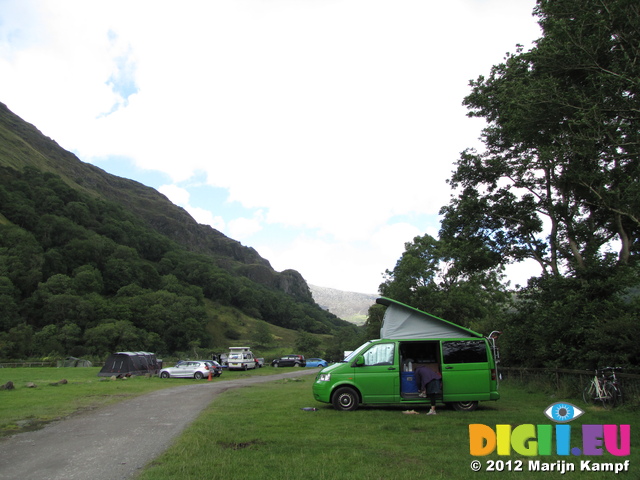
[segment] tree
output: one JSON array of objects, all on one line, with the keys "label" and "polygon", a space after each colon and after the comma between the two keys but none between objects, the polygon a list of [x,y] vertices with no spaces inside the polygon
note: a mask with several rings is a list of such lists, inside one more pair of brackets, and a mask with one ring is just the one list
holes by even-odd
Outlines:
[{"label": "tree", "polygon": [[58,327],[55,325],[46,325],[34,335],[34,348],[38,351],[54,356],[63,354],[63,348],[58,339]]},{"label": "tree", "polygon": [[618,269],[590,271],[591,281],[586,282],[580,278],[562,277],[548,275],[532,280],[529,288],[519,293],[515,306],[510,315],[496,327],[505,333],[500,339],[502,359],[505,364],[535,367],[568,367],[593,369],[606,365],[637,366],[640,359],[640,332],[637,327],[640,298],[636,293],[632,295],[621,295],[630,281],[638,282],[638,276]]},{"label": "tree", "polygon": [[366,334],[366,339],[374,339],[379,338],[380,334],[380,330],[382,326],[383,317],[386,309],[383,305],[375,304],[369,307],[367,315],[367,319],[365,322],[364,327]]},{"label": "tree", "polygon": [[[442,237],[484,245],[502,265],[531,258],[539,263],[542,273],[518,293],[516,305],[505,320],[504,361],[532,365],[592,366],[606,358],[613,363],[631,364],[638,359],[638,329],[629,328],[639,313],[637,300],[629,300],[630,287],[638,286],[637,256],[640,245],[640,65],[640,4],[626,0],[539,0],[535,11],[544,34],[532,49],[526,52],[520,47],[492,69],[490,75],[471,82],[472,93],[464,99],[470,116],[484,118],[488,123],[481,136],[486,149],[481,153],[471,150],[463,151],[449,184],[457,191],[448,206],[443,207]],[[631,349],[624,352],[613,346],[623,344]]]},{"label": "tree", "polygon": [[84,265],[74,270],[73,284],[76,292],[79,294],[86,294],[94,292],[97,293],[101,293],[104,287],[104,285],[101,272],[90,265]]},{"label": "tree", "polygon": [[36,288],[42,277],[43,251],[32,234],[18,227],[0,225],[0,275],[8,277],[14,286],[18,288],[23,297],[30,295]]},{"label": "tree", "polygon": [[145,332],[136,328],[131,322],[122,320],[108,320],[95,327],[87,329],[84,334],[84,339],[88,349],[95,355],[104,355],[110,352],[121,351],[138,351],[146,349]]},{"label": "tree", "polygon": [[385,281],[380,287],[380,292],[385,296],[464,326],[474,326],[495,320],[501,313],[501,306],[507,299],[504,287],[500,284],[502,267],[485,246],[472,241],[459,240],[454,238],[437,240],[429,235],[415,237],[413,241],[405,244],[405,251],[392,272],[387,269]]},{"label": "tree", "polygon": [[3,357],[9,359],[14,359],[27,358],[32,354],[34,333],[33,328],[29,325],[22,323],[11,328],[6,332],[0,332],[0,349],[3,353]]},{"label": "tree", "polygon": [[553,275],[585,272],[590,266],[611,263],[609,252],[614,239],[620,246],[615,262],[621,265],[629,265],[633,252],[637,253],[640,234],[640,127],[640,51],[636,48],[640,41],[640,12],[637,3],[624,0],[539,0],[535,13],[539,16],[544,35],[530,51],[508,55],[505,62],[493,67],[488,78],[481,77],[471,82],[472,92],[464,101],[472,116],[485,118],[489,124],[482,133],[486,151],[480,154],[470,150],[463,153],[450,182],[460,193],[443,211],[443,228],[451,235],[466,235],[479,240],[501,255],[504,263],[531,258],[539,263],[543,271]]},{"label": "tree", "polygon": [[319,347],[321,343],[319,339],[308,333],[303,331],[299,331],[298,334],[295,345],[296,350],[308,357],[315,357],[320,355]]},{"label": "tree", "polygon": [[267,323],[262,321],[258,321],[252,336],[252,340],[258,345],[263,347],[267,347],[272,344],[273,340],[273,336]]},{"label": "tree", "polygon": [[0,331],[6,331],[20,323],[20,319],[18,306],[16,300],[15,288],[9,278],[0,276]]}]

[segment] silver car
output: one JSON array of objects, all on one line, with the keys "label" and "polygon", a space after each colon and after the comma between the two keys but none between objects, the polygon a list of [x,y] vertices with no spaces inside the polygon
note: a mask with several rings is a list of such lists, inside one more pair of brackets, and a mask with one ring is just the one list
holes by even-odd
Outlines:
[{"label": "silver car", "polygon": [[201,379],[209,376],[210,367],[206,361],[185,361],[183,362],[179,362],[176,366],[172,367],[164,368],[158,373],[161,378],[168,378],[172,377],[181,378],[190,378]]}]

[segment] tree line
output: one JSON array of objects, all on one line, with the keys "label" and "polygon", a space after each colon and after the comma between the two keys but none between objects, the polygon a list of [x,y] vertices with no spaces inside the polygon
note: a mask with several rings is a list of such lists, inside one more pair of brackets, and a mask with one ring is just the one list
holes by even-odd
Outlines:
[{"label": "tree line", "polygon": [[275,325],[310,333],[334,334],[354,328],[311,302],[301,302],[280,291],[255,283],[218,266],[214,257],[188,251],[147,226],[130,212],[118,205],[71,187],[55,174],[28,167],[21,170],[0,166],[0,348],[3,358],[15,359],[49,355],[103,356],[112,351],[144,350],[167,354],[186,351],[195,346],[210,348],[226,339],[215,338],[206,326],[211,322],[203,300],[235,307],[249,315]]}]

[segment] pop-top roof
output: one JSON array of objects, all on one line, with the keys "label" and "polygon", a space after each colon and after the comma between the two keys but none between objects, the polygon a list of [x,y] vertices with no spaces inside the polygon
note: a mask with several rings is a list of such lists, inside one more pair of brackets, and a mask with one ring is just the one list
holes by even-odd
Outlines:
[{"label": "pop-top roof", "polygon": [[475,337],[482,338],[481,334],[435,316],[386,297],[377,298],[376,303],[387,306],[380,332],[380,339],[411,339],[434,338],[464,338]]}]

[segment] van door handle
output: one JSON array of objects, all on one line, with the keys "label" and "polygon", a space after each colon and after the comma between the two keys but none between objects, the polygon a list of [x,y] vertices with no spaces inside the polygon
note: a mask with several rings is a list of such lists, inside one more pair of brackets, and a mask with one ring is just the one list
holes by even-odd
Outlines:
[{"label": "van door handle", "polygon": [[453,369],[453,367],[451,366],[446,366],[445,369]]},{"label": "van door handle", "polygon": [[394,370],[397,368],[393,367],[388,367],[388,370]]}]

